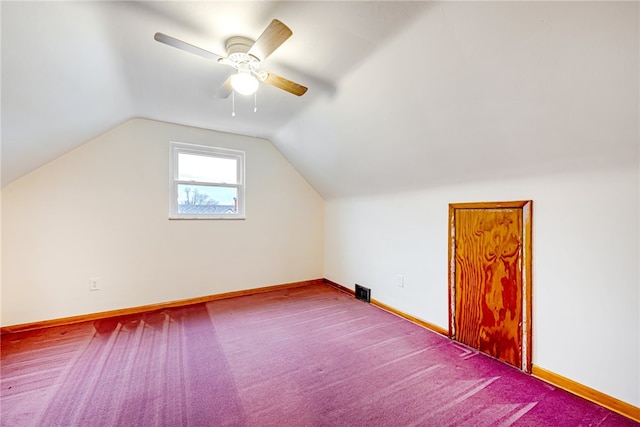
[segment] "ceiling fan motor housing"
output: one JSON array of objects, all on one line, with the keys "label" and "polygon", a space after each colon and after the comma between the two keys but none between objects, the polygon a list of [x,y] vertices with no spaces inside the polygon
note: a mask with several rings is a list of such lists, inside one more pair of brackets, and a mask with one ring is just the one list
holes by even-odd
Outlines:
[{"label": "ceiling fan motor housing", "polygon": [[229,59],[236,67],[242,64],[247,64],[254,69],[258,67],[260,62],[257,57],[247,54],[255,42],[250,38],[242,36],[234,36],[229,38],[226,42],[227,59]]}]

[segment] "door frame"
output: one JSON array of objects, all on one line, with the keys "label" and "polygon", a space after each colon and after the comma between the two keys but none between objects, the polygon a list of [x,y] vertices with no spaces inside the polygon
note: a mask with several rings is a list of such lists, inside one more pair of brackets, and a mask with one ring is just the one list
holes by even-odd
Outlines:
[{"label": "door frame", "polygon": [[520,369],[531,374],[532,358],[532,204],[532,200],[523,200],[525,201],[449,203],[449,229],[448,254],[449,276],[448,280],[449,312],[449,338],[456,340],[455,319],[456,308],[455,287],[456,275],[455,248],[456,236],[455,231],[456,209],[483,209],[520,208],[522,217],[522,243],[521,270],[522,320],[521,331],[522,341]]}]

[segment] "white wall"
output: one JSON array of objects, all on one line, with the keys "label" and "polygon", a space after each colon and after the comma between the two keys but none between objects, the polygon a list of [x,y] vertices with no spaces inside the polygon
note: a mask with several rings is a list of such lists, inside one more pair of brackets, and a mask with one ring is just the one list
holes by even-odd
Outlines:
[{"label": "white wall", "polygon": [[[323,277],[323,200],[269,142],[265,140],[139,119],[127,122],[5,187],[2,193],[2,325],[10,325],[292,282]],[[169,140],[237,149],[246,151],[246,220],[168,220],[169,198]],[[88,280],[92,277],[100,278],[101,291],[88,292]]]},{"label": "white wall", "polygon": [[[533,200],[533,363],[634,405],[640,407],[640,320],[639,175],[637,167],[597,172],[549,175],[498,182],[479,182],[407,193],[327,200],[325,207],[325,278],[353,288],[355,282],[371,288],[373,298],[426,321],[448,328],[447,294],[447,239],[449,202]],[[404,274],[404,289],[396,286],[396,274]]]}]

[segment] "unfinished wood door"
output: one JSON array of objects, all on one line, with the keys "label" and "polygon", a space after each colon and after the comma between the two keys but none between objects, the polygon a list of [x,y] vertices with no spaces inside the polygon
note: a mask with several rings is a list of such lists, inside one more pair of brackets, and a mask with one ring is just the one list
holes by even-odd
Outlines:
[{"label": "unfinished wood door", "polygon": [[450,204],[450,239],[449,248],[450,284],[449,288],[450,308],[450,333],[452,338],[528,372],[531,364],[531,201],[518,202]]}]

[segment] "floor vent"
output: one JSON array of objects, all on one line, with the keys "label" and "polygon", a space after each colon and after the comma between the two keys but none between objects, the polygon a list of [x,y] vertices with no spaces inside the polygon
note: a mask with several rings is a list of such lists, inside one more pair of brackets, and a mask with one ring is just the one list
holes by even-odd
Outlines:
[{"label": "floor vent", "polygon": [[371,291],[370,289],[357,284],[355,286],[355,297],[360,300],[367,302],[370,302],[370,295]]}]

